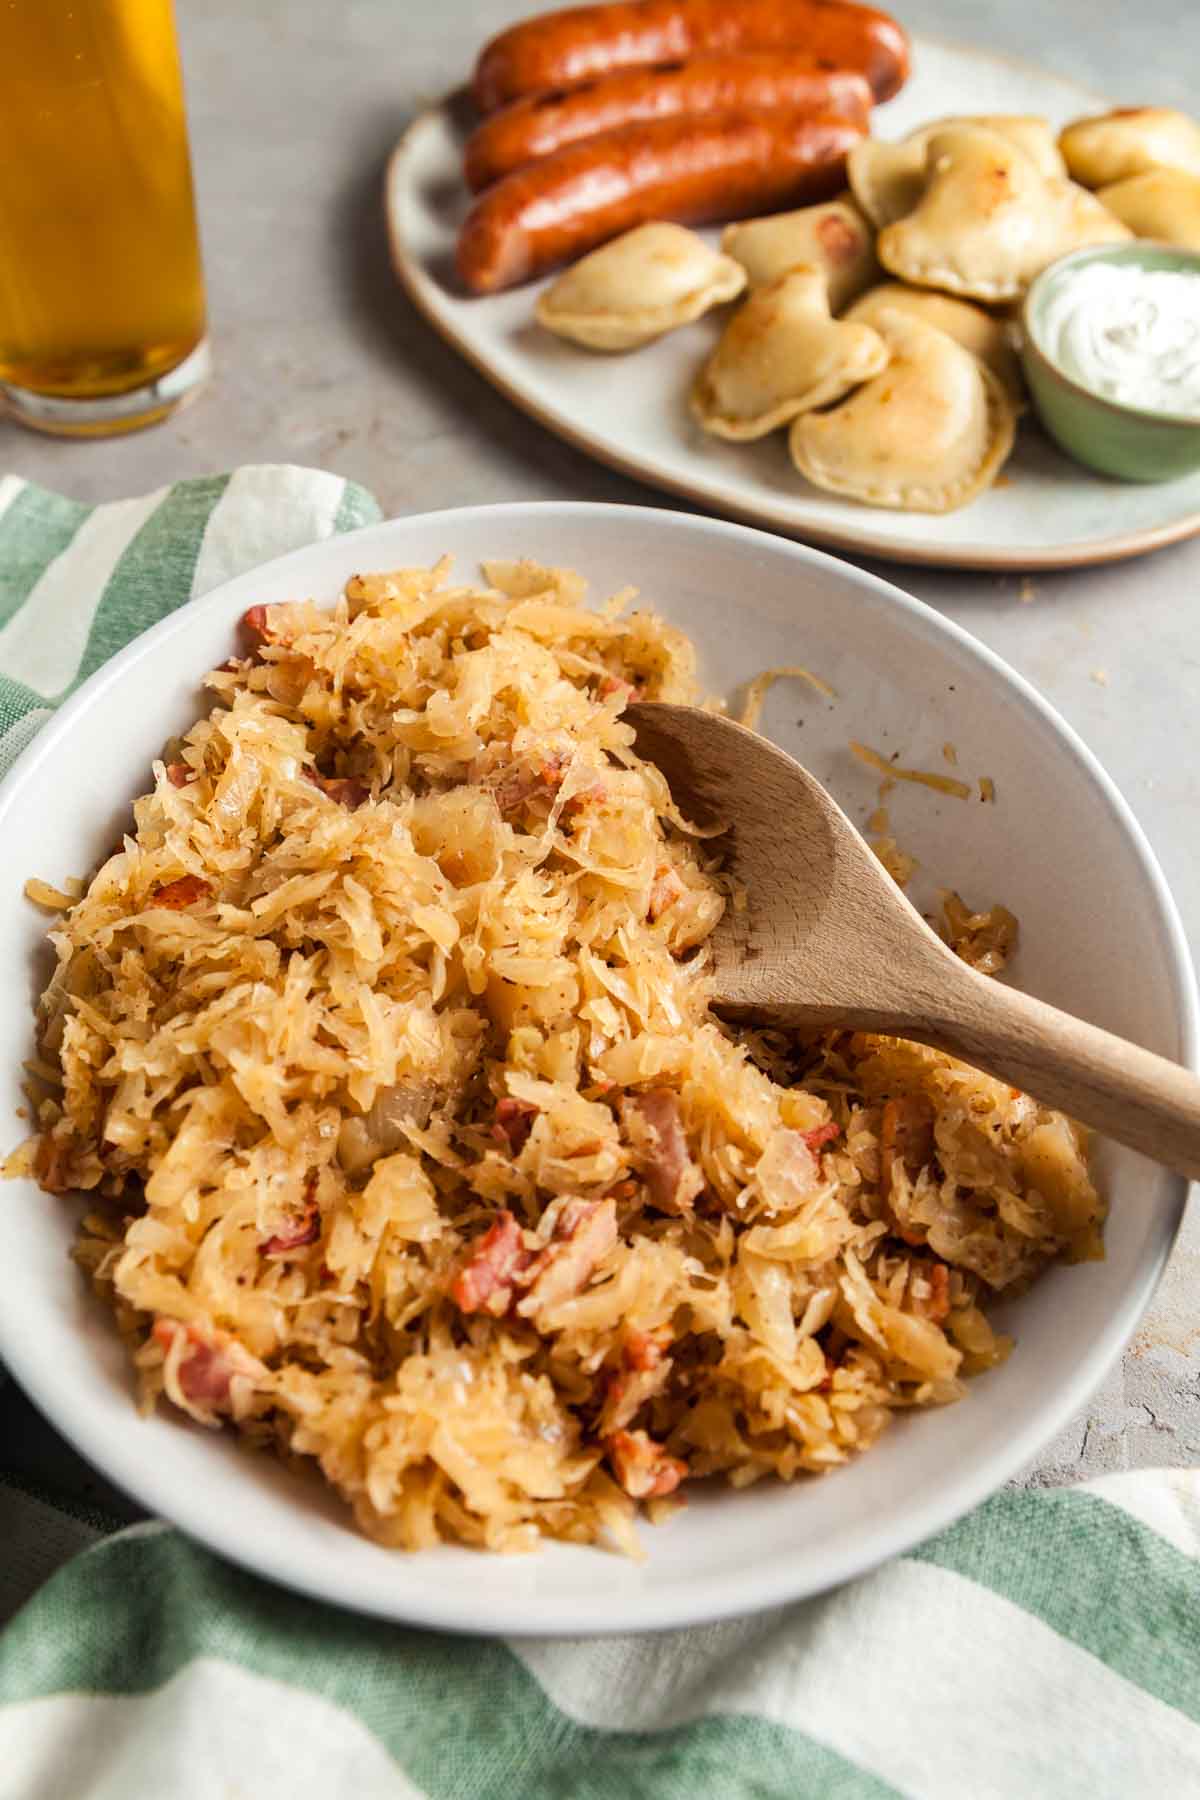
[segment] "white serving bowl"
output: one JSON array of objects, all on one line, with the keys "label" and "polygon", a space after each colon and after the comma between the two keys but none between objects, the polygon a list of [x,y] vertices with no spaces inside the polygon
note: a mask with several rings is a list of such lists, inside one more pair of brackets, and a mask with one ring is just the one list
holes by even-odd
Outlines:
[{"label": "white serving bowl", "polygon": [[[957,627],[887,583],[807,547],[724,522],[643,508],[560,503],[478,507],[393,521],[292,553],[176,612],[104,666],[42,731],[0,790],[0,991],[10,996],[0,1026],[0,1148],[19,1139],[20,1066],[32,1043],[28,1006],[45,977],[44,920],[21,896],[27,875],[58,881],[91,865],[120,831],[165,739],[196,716],[198,677],[231,653],[235,622],[248,605],[308,597],[330,603],[351,573],[430,563],[447,551],[469,577],[481,558],[527,556],[580,569],[599,598],[628,583],[697,641],[706,686],[726,693],[767,666],[802,663],[833,685],[836,702],[790,680],[773,688],[761,726],[808,765],[859,819],[876,805],[877,778],[847,752],[854,737],[911,766],[946,769],[941,746],[956,746],[959,776],[994,780],[994,806],[902,786],[888,799],[895,834],[920,860],[927,893],[950,884],[979,906],[1003,899],[1021,918],[1019,985],[1172,1058],[1196,1063],[1195,981],[1175,908],[1148,845],[1120,794],[1074,734],[1023,680]],[[169,1414],[142,1419],[115,1329],[68,1258],[76,1208],[20,1181],[3,1189],[6,1276],[0,1354],[37,1405],[82,1454],[139,1501],[237,1562],[311,1595],[390,1618],[459,1630],[576,1634],[669,1627],[753,1610],[832,1586],[924,1540],[1015,1474],[1085,1401],[1119,1354],[1151,1296],[1183,1213],[1184,1183],[1132,1153],[1101,1145],[1097,1168],[1112,1205],[1106,1262],[1051,1270],[1025,1297],[994,1313],[1018,1339],[1009,1363],[975,1382],[963,1404],[898,1421],[863,1460],[818,1480],[701,1492],[664,1529],[643,1531],[649,1557],[641,1566],[599,1550],[551,1545],[535,1555],[499,1559],[449,1547],[412,1556],[380,1549],[355,1533],[338,1501],[320,1486]]]}]

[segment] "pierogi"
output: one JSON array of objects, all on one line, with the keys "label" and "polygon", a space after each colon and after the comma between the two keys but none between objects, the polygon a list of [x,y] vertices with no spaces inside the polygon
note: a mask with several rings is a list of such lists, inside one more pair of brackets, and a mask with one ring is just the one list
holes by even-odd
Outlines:
[{"label": "pierogi", "polygon": [[666,221],[641,225],[586,255],[560,275],[540,296],[535,310],[540,324],[557,335],[596,351],[620,351],[636,348],[698,317],[712,307],[738,297],[747,283],[741,264],[711,248],[693,231]]},{"label": "pierogi", "polygon": [[880,373],[888,361],[888,349],[880,334],[866,324],[844,323],[831,318],[823,273],[808,268],[792,270],[751,294],[727,325],[718,345],[694,381],[691,396],[692,413],[707,432],[738,442],[762,437],[804,412],[836,402],[857,385]]},{"label": "pierogi", "polygon": [[994,302],[1018,298],[1040,270],[1059,256],[1088,245],[1125,240],[1131,233],[1091,193],[1066,179],[1045,175],[1020,148],[995,132],[976,127],[950,127],[931,135],[926,146],[926,187],[914,211],[880,231],[876,252],[888,272],[913,285],[940,288],[968,298]]},{"label": "pierogi", "polygon": [[1100,188],[1158,168],[1175,168],[1200,176],[1200,123],[1179,110],[1161,107],[1121,108],[1106,114],[1074,121],[1060,133],[1059,145],[1071,176],[1086,187]]},{"label": "pierogi", "polygon": [[966,504],[992,482],[1012,448],[1017,411],[999,379],[975,356],[945,332],[896,309],[883,308],[877,322],[891,352],[887,368],[834,409],[797,418],[788,437],[792,459],[800,473],[821,489],[872,505],[941,514]]},{"label": "pierogi", "polygon": [[874,230],[849,196],[818,205],[729,225],[722,236],[721,249],[744,267],[751,288],[763,287],[796,266],[806,266],[824,273],[830,312],[838,313],[881,275],[874,251]]}]

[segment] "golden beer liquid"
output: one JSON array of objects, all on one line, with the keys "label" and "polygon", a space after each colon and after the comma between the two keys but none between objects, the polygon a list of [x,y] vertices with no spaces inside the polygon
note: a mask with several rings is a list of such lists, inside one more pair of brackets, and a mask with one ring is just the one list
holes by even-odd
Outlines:
[{"label": "golden beer liquid", "polygon": [[0,0],[0,381],[41,395],[85,399],[125,393],[155,380],[185,359],[204,337],[205,311],[182,85],[171,0]]}]

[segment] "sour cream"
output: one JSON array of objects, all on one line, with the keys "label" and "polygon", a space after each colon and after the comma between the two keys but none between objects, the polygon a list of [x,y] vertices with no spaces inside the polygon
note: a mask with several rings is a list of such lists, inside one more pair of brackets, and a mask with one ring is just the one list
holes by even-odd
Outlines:
[{"label": "sour cream", "polygon": [[1142,410],[1200,419],[1200,276],[1186,271],[1144,268],[1131,263],[1106,263],[1100,259],[1065,272],[1047,297],[1038,333],[1044,351],[1068,377],[1101,397]]}]

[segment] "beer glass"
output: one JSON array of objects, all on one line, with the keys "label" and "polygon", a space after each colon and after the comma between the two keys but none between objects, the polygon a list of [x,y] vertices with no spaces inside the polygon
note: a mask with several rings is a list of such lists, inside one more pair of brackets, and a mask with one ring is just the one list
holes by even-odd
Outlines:
[{"label": "beer glass", "polygon": [[69,436],[107,435],[157,422],[190,397],[207,373],[204,296],[181,75],[171,0],[0,0],[0,407],[34,428]]}]

